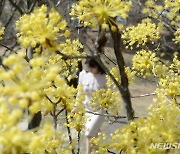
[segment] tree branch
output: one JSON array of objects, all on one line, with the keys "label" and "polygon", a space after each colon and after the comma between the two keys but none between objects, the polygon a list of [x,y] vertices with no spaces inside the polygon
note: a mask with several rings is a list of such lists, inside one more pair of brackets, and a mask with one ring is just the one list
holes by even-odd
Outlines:
[{"label": "tree branch", "polygon": [[56,51],[56,53],[61,55],[66,59],[78,59],[82,58],[86,59],[90,58],[94,58],[98,55],[76,55],[78,56],[68,55],[63,53],[59,51]]},{"label": "tree branch", "polygon": [[[125,63],[124,58],[122,54],[122,50],[120,46],[121,39],[121,35],[116,24],[115,24],[116,22],[110,24],[113,24],[111,25],[109,24],[110,33],[113,40],[113,44],[114,50],[116,56],[118,68],[119,68],[119,72],[121,80],[121,87],[119,89],[121,93],[123,101],[125,106],[127,117],[129,121],[134,119],[134,111],[132,107],[131,99],[130,95],[128,79],[127,75],[125,71]],[[111,28],[112,25],[116,27],[116,31],[112,31]]]},{"label": "tree branch", "polygon": [[12,51],[14,50],[5,45],[1,43],[0,42],[0,46],[1,46],[11,51]]},{"label": "tree branch", "polygon": [[9,0],[10,3],[17,9],[21,16],[22,15],[24,14],[24,12],[13,0]]},{"label": "tree branch", "polygon": [[[70,127],[67,125],[69,124],[68,117],[68,112],[69,111],[65,110],[65,114],[67,126],[68,135],[70,144],[72,144],[72,139]],[[70,151],[72,151],[72,154],[75,154],[74,148]]]}]

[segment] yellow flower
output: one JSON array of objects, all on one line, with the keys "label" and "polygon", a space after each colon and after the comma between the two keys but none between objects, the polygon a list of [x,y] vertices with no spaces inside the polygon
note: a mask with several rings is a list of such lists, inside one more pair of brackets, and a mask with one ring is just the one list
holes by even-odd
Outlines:
[{"label": "yellow flower", "polygon": [[142,76],[145,78],[146,77],[155,75],[153,73],[155,72],[155,68],[156,62],[157,64],[159,60],[156,56],[156,54],[150,51],[140,50],[142,51],[137,52],[135,56],[133,58],[133,65],[132,69],[137,71],[137,75]]},{"label": "yellow flower", "polygon": [[123,18],[126,18],[127,16],[127,12],[130,10],[131,2],[126,2],[122,0],[82,0],[77,3],[77,4],[73,6],[71,14],[73,16],[77,16],[78,19],[83,23],[86,28],[86,26],[97,27],[97,21],[100,26],[101,24],[103,28],[106,29],[109,24],[111,25],[113,23],[114,25],[114,18],[119,16]]},{"label": "yellow flower", "polygon": [[[136,71],[133,71],[132,68],[128,67],[125,67],[125,71],[127,75],[129,84],[133,84],[135,75],[136,73]],[[117,67],[113,67],[113,69],[112,67],[110,71],[111,73],[119,83],[120,85],[121,81],[121,80],[119,72]],[[115,88],[115,86],[110,77],[109,76],[105,77],[107,78],[107,84],[109,88],[111,87],[112,89],[113,85]]]},{"label": "yellow flower", "polygon": [[[48,11],[46,6],[42,5],[40,8],[36,8],[31,14],[22,16],[16,23],[16,28],[19,33],[17,34],[19,42],[20,42],[23,47],[27,48],[28,46],[37,47],[40,45],[45,49],[49,49],[49,51],[56,51],[58,37],[63,36],[67,37],[71,34],[70,33],[69,31],[65,31],[66,28],[66,23],[62,18],[60,14],[53,8],[49,11]],[[64,30],[65,32],[66,33],[62,33]],[[63,34],[58,34],[61,33]]]},{"label": "yellow flower", "polygon": [[173,40],[176,42],[174,43],[179,43],[180,41],[180,29],[179,27],[175,33],[174,32],[175,38]]},{"label": "yellow flower", "polygon": [[[97,151],[93,154],[100,153],[107,153],[106,151],[109,149],[115,153],[119,153],[120,151],[124,153],[136,154],[137,153],[159,153],[157,152],[164,154],[166,153],[166,149],[154,149],[149,147],[153,143],[178,143],[179,137],[179,130],[178,126],[180,123],[179,119],[180,109],[176,104],[170,103],[166,101],[153,106],[147,117],[148,118],[137,118],[139,119],[133,121],[128,125],[121,127],[111,134],[109,138],[107,138],[105,133],[99,133],[98,136],[91,139],[91,144],[94,146],[98,146],[96,147]],[[173,152],[174,149],[170,149],[170,152]]]},{"label": "yellow flower", "polygon": [[110,88],[107,89],[102,89],[98,90],[95,92],[93,92],[91,102],[92,100],[91,105],[94,111],[98,111],[102,108],[109,113],[111,113],[115,115],[117,114],[121,106],[121,102],[119,92],[111,90]]},{"label": "yellow flower", "polygon": [[144,19],[141,23],[136,26],[132,26],[127,28],[126,29],[123,33],[122,37],[124,40],[124,44],[128,45],[127,46],[127,47],[131,47],[132,49],[132,46],[136,44],[137,47],[144,46],[148,41],[152,41],[152,45],[154,42],[154,40],[161,38],[159,36],[159,29],[154,22],[153,24],[150,19]]},{"label": "yellow flower", "polygon": [[0,40],[4,39],[2,37],[2,36],[4,33],[5,27],[2,27],[0,23]]}]

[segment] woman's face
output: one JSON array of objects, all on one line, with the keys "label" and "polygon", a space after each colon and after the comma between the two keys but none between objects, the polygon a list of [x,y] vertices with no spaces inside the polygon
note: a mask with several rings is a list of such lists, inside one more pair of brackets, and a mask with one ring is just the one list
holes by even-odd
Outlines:
[{"label": "woman's face", "polygon": [[89,71],[94,74],[98,74],[99,72],[98,68],[96,67],[89,67]]}]

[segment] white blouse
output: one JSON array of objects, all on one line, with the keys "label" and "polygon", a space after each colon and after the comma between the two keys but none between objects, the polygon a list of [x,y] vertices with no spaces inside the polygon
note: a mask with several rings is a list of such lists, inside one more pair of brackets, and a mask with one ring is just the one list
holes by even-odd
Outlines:
[{"label": "white blouse", "polygon": [[80,72],[79,77],[79,85],[82,85],[83,87],[83,93],[84,91],[86,95],[85,100],[83,103],[85,104],[86,110],[91,111],[93,111],[90,105],[92,93],[97,90],[101,89],[102,88],[106,88],[106,76],[105,74],[97,73],[99,74],[94,74],[90,72],[83,70],[84,71]]}]

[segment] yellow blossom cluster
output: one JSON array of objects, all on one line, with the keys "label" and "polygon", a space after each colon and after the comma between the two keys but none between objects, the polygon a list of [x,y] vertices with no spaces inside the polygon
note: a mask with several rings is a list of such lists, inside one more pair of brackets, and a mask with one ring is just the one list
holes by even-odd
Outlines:
[{"label": "yellow blossom cluster", "polygon": [[175,38],[173,40],[176,42],[174,43],[179,43],[180,41],[180,29],[179,27],[175,33],[174,32]]},{"label": "yellow blossom cluster", "polygon": [[62,19],[61,15],[53,8],[49,11],[45,5],[43,5],[39,8],[37,8],[30,14],[22,16],[16,23],[16,30],[20,32],[18,34],[17,32],[18,39],[22,46],[22,47],[26,48],[29,46],[36,47],[41,46],[45,49],[49,48],[49,51],[56,51],[56,50],[58,43],[57,44],[59,37],[65,36],[63,37],[68,37],[70,33],[66,28],[67,23],[63,20]]},{"label": "yellow blossom cluster", "polygon": [[[48,87],[53,78],[52,79],[52,75],[53,73],[54,78],[58,72],[57,73],[57,68],[52,68],[48,70],[44,70],[40,67],[44,64],[44,61],[42,57],[35,58],[30,61],[30,65],[26,62],[24,58],[26,56],[22,53],[17,53],[19,54],[12,54],[3,60],[3,64],[5,68],[1,67],[0,69],[2,85],[0,88],[1,94],[1,96],[7,97],[9,103],[14,104],[19,104],[23,108],[25,108],[33,102],[30,108],[31,113],[35,113],[40,110],[40,102],[39,102],[42,98],[43,97],[43,93],[42,92],[43,88]],[[46,71],[50,71],[47,75]]]},{"label": "yellow blossom cluster", "polygon": [[[71,34],[67,28],[67,24],[62,18],[60,14],[54,8],[50,9],[43,4],[40,8],[35,8],[32,13],[23,15],[16,24],[17,36],[20,44],[24,48],[32,47],[34,53],[31,60],[24,49],[5,55],[2,59],[2,64],[0,67],[0,153],[14,154],[25,153],[39,154],[49,153],[70,154],[76,146],[75,140],[71,135],[71,131],[77,133],[79,138],[87,119],[85,115],[85,108],[83,104],[85,93],[81,93],[82,87],[75,88],[70,85],[70,80],[77,76],[79,57],[85,55],[81,52],[83,45],[77,40],[71,40],[66,38]],[[130,122],[130,124],[118,129],[108,137],[104,132],[99,133],[97,138],[91,140],[91,145],[97,147],[94,154],[123,153],[135,154],[138,153],[167,153],[167,149],[153,149],[149,147],[153,143],[158,143],[167,142],[172,143],[179,142],[180,138],[179,127],[180,122],[179,118],[180,110],[177,97],[180,95],[180,62],[176,53],[171,64],[165,64],[152,51],[141,50],[134,56],[132,68],[125,66],[125,71],[129,80],[129,84],[133,83],[135,75],[146,77],[154,77],[157,83],[158,87],[155,91],[157,95],[156,104],[150,107],[150,111],[147,118],[139,118]],[[116,17],[127,18],[127,12],[130,10],[131,2],[124,0],[80,0],[72,8],[71,15],[79,20],[84,26],[95,27],[101,26],[104,29],[116,30]],[[151,40],[153,44],[155,39],[159,39],[159,27],[149,19],[145,19],[139,25],[127,28],[122,35],[125,44],[129,47],[138,46],[136,47],[144,46]],[[121,104],[119,93],[109,76],[107,76],[107,89],[102,89],[98,90],[92,94],[92,106],[95,112],[102,108],[109,114],[117,114]],[[172,1],[166,0],[162,3],[157,4],[157,0],[148,0],[145,4],[147,8],[144,12],[149,14],[154,17],[159,17],[159,12],[163,14],[164,8],[168,11],[167,16],[171,21],[171,23],[174,27],[179,20],[178,12],[179,0]],[[29,122],[34,114],[38,112],[49,113],[53,117],[54,127],[45,120],[45,124],[33,130],[22,130],[21,122]],[[118,68],[114,66],[110,71],[120,85],[121,80]],[[58,116],[62,114],[66,122],[57,128],[57,124]],[[174,40],[177,44],[179,41],[179,30],[177,26]],[[59,130],[64,131],[64,126],[67,127],[69,137]],[[4,28],[0,28],[0,41],[4,32]],[[48,51],[57,51],[55,52],[46,52]],[[75,107],[75,112],[72,111]],[[70,140],[65,140],[70,137]]]},{"label": "yellow blossom cluster", "polygon": [[46,123],[42,126],[43,127],[35,132],[27,130],[23,130],[22,126],[19,124],[23,121],[24,121],[28,120],[22,117],[25,116],[25,112],[17,106],[12,105],[8,103],[5,97],[0,97],[0,127],[0,137],[1,153],[12,153],[16,154],[23,153],[30,153],[34,154],[41,153],[47,153],[45,152],[51,153],[58,152],[57,150],[59,146],[59,145],[63,145],[64,143],[61,132],[55,132],[55,130],[50,123]]},{"label": "yellow blossom cluster", "polygon": [[[47,88],[45,89],[44,90],[45,94],[47,95],[49,99],[43,100],[46,102],[49,102],[49,106],[51,106],[52,102],[57,103],[60,107],[65,109],[69,111],[71,111],[73,108],[75,103],[75,99],[74,97],[77,92],[77,90],[72,87],[70,87],[62,77],[57,75],[55,79],[54,81],[53,79],[53,84]],[[44,108],[47,108],[47,104],[45,103],[44,104]]]},{"label": "yellow blossom cluster", "polygon": [[165,2],[165,9],[166,9],[168,13],[167,12],[167,16],[170,20],[172,25],[177,26],[178,26],[178,24],[180,21],[179,12],[180,4],[179,0],[172,0],[174,1],[170,0],[165,0],[164,4]]},{"label": "yellow blossom cluster", "polygon": [[[141,153],[160,153],[164,154],[167,153],[167,149],[159,148],[153,148],[153,145],[157,143],[170,143],[168,144],[178,143],[180,139],[179,128],[180,121],[179,118],[180,110],[178,101],[178,97],[180,94],[180,80],[179,76],[180,70],[180,62],[178,59],[178,53],[174,54],[174,58],[172,62],[169,66],[162,63],[155,53],[148,51],[142,50],[137,53],[134,57],[133,62],[133,72],[135,71],[137,74],[146,77],[151,76],[156,78],[159,86],[156,90],[157,98],[153,99],[155,103],[149,107],[150,112],[148,114],[147,118],[139,118],[133,121],[128,125],[122,127],[118,129],[108,137],[105,133],[102,132],[98,134],[98,137],[94,137],[91,141],[91,145],[96,147],[96,151],[91,153],[95,154],[99,154],[103,153],[108,154],[109,152],[114,153],[128,153],[132,154]],[[168,149],[168,152],[179,152],[178,150],[172,149]],[[173,146],[179,146],[174,144]],[[116,73],[115,78],[118,74]]]},{"label": "yellow blossom cluster", "polygon": [[[103,152],[103,153],[108,154],[108,150],[115,153],[123,152],[133,154],[140,153],[144,153],[148,154],[153,153],[160,153],[165,154],[167,149],[164,148],[160,149],[153,148],[150,146],[154,143],[178,143],[179,139],[180,139],[179,128],[180,121],[179,120],[180,109],[178,105],[172,103],[162,102],[164,103],[159,103],[155,105],[155,106],[151,108],[151,111],[146,119],[142,118],[140,118],[134,121],[130,122],[130,124],[116,130],[115,133],[111,134],[111,137],[108,139],[104,133],[99,133],[99,137],[98,138],[94,138],[91,140],[91,144],[97,146],[98,146],[98,150],[93,153],[95,154],[99,154]],[[169,149],[168,153],[169,152],[174,152],[175,149]]]},{"label": "yellow blossom cluster", "polygon": [[79,132],[83,131],[83,129],[87,120],[87,117],[85,115],[86,112],[85,107],[82,103],[83,102],[79,102],[77,103],[76,101],[76,106],[75,113],[73,113],[69,114],[68,119],[69,124],[66,125],[71,128],[75,128],[76,131]]},{"label": "yellow blossom cluster", "polygon": [[157,58],[155,53],[151,52],[152,51],[140,50],[142,51],[138,51],[134,56],[132,60],[133,61],[133,65],[132,69],[137,71],[137,75],[139,76],[143,76],[144,78],[150,76],[152,76],[154,72],[153,70],[155,69],[155,64],[159,62],[159,58]]},{"label": "yellow blossom cluster", "polygon": [[94,111],[98,111],[103,108],[106,112],[114,114],[114,115],[117,114],[121,106],[121,101],[119,93],[120,92],[114,91],[113,90],[109,88],[107,89],[102,89],[98,90],[95,92],[93,92],[91,101],[91,105]]},{"label": "yellow blossom cluster", "polygon": [[170,20],[170,24],[174,26],[178,26],[179,20],[180,22],[179,13],[179,9],[180,5],[179,0],[166,0],[162,1],[152,0],[148,0],[145,2],[145,6],[147,6],[143,9],[143,13],[147,14],[151,17],[157,19],[162,19],[162,17],[168,18]]},{"label": "yellow blossom cluster", "polygon": [[0,25],[0,40],[2,40],[2,36],[4,32],[5,28],[1,26],[1,23]]},{"label": "yellow blossom cluster", "polygon": [[[107,80],[107,89],[103,89],[97,90],[97,91],[93,93],[91,101],[92,101],[91,104],[95,112],[102,108],[106,111],[111,114],[111,113],[115,115],[116,113],[117,115],[119,108],[120,110],[121,102],[120,95],[118,91],[116,86],[109,76],[106,76]],[[130,67],[126,67],[125,70],[125,71],[127,74],[129,81],[130,85],[131,84],[133,83],[136,72],[137,71],[133,71]],[[120,85],[121,81],[118,69],[117,67],[112,67],[114,68],[111,68],[110,72],[119,83]]]},{"label": "yellow blossom cluster", "polygon": [[157,3],[157,1],[155,0],[148,0],[145,2],[145,6],[147,6],[143,9],[143,13],[147,14],[154,18],[159,18],[157,17],[161,18],[162,17],[158,15],[163,11],[164,7],[162,4],[164,3]]},{"label": "yellow blossom cluster", "polygon": [[[72,19],[75,17],[83,23],[85,27],[89,26],[95,28],[98,26],[96,25],[101,25],[103,29],[108,29],[109,25],[116,24],[114,20],[114,18],[118,17],[119,16],[124,19],[127,18],[127,12],[130,10],[131,2],[127,2],[122,0],[80,0],[77,4],[72,7],[72,10],[71,15],[74,16]],[[113,25],[111,28],[114,29]]]},{"label": "yellow blossom cluster", "polygon": [[83,45],[77,40],[74,40],[66,39],[65,43],[61,43],[59,46],[61,47],[59,47],[60,51],[64,54],[71,55],[77,55],[75,56],[86,54],[84,53],[80,53],[80,50],[83,49]]},{"label": "yellow blossom cluster", "polygon": [[153,44],[156,39],[159,39],[159,29],[154,22],[153,24],[150,19],[145,19],[141,21],[143,22],[141,23],[140,23],[136,26],[132,26],[125,29],[123,33],[122,37],[124,40],[124,44],[128,45],[126,46],[127,48],[130,47],[132,49],[134,45],[138,46],[136,47],[145,46],[147,42],[151,41],[152,43]]},{"label": "yellow blossom cluster", "polygon": [[61,72],[61,77],[65,78],[68,82],[73,78],[77,78],[78,64],[78,63],[80,59],[63,59],[65,58],[58,54],[54,55],[51,55],[49,58],[48,64],[47,62],[45,66],[46,67],[48,67],[52,65],[58,66],[62,66],[60,67],[58,67],[60,74]]},{"label": "yellow blossom cluster", "polygon": [[76,101],[75,99],[74,107],[70,114],[69,114],[67,118],[68,118],[68,123],[66,123],[66,127],[67,125],[70,128],[74,128],[79,134],[82,130],[83,131],[84,126],[87,120],[87,116],[85,114],[86,112],[85,107],[83,103],[83,102],[85,99],[85,94],[82,90],[83,87],[79,85],[77,88],[78,92],[76,96]]},{"label": "yellow blossom cluster", "polygon": [[44,65],[47,64],[46,58],[43,56],[36,57],[30,60],[30,64],[25,60],[25,56],[21,51],[17,54],[12,54],[3,60],[3,64],[7,69],[1,67],[0,69],[1,77],[0,77],[2,85],[0,88],[1,94],[2,96],[6,96],[10,104],[19,104],[20,107],[25,108],[30,105],[30,112],[35,113],[43,108],[46,111],[51,111],[53,108],[53,104],[47,100],[46,95],[54,102],[61,100],[59,103],[62,107],[66,107],[66,109],[72,109],[74,105],[75,100],[74,96],[75,96],[77,90],[72,87],[68,86],[67,83],[63,77],[59,75],[60,70],[57,64],[49,64],[48,67]]},{"label": "yellow blossom cluster", "polygon": [[175,54],[173,61],[173,63],[169,66],[169,70],[168,68],[167,71],[164,77],[163,78],[159,78],[159,82],[158,82],[161,87],[156,90],[156,92],[158,95],[162,95],[162,94],[166,96],[170,96],[172,99],[176,100],[176,99],[180,94],[180,61],[178,59],[178,55]]},{"label": "yellow blossom cluster", "polygon": [[[133,84],[136,72],[134,71],[129,67],[125,67],[125,71],[127,75],[129,84]],[[111,68],[110,72],[115,78],[118,82],[119,83],[121,83],[121,80],[119,72],[117,67],[112,67],[114,68]],[[109,76],[105,77],[107,78],[107,84],[109,88],[110,88],[116,89],[116,87]]]},{"label": "yellow blossom cluster", "polygon": [[96,147],[96,151],[91,152],[91,154],[103,154],[101,153],[106,154],[108,154],[108,150],[109,146],[108,138],[106,134],[107,133],[102,132],[99,132],[98,135],[98,137],[93,137],[90,142],[90,144],[92,147]]},{"label": "yellow blossom cluster", "polygon": [[[3,59],[3,65],[0,69],[0,84],[0,99],[4,101],[0,105],[0,117],[4,116],[2,120],[2,117],[0,122],[7,126],[1,125],[0,134],[2,133],[0,141],[6,153],[11,153],[12,150],[15,154],[28,152],[31,153],[45,153],[45,151],[51,153],[55,152],[59,153],[64,152],[68,154],[70,153],[68,145],[64,146],[63,147],[64,141],[61,142],[61,139],[56,140],[57,136],[54,129],[49,126],[46,130],[40,129],[35,133],[28,131],[22,131],[17,127],[18,123],[22,120],[29,122],[33,114],[34,114],[41,110],[47,113],[55,113],[56,117],[62,109],[67,111],[70,116],[76,100],[75,96],[78,90],[68,85],[66,80],[61,73],[62,69],[57,61],[51,61],[48,56],[46,57],[43,55],[36,56],[28,62],[25,56],[24,49],[16,54],[15,53],[11,54]],[[86,119],[84,115],[85,110],[81,104],[83,100],[82,95],[80,95],[78,101],[79,105],[77,105],[78,111],[73,117],[70,122],[69,115],[68,117],[69,123],[69,127],[74,128],[78,131],[81,131],[84,124]],[[29,115],[24,115],[25,114],[24,110],[28,107],[30,112]],[[68,67],[64,67],[65,71],[69,68]],[[51,57],[55,56],[53,53]],[[6,126],[10,127],[8,130]],[[82,119],[84,119],[84,123],[83,123]],[[25,119],[22,118],[25,116]]]},{"label": "yellow blossom cluster", "polygon": [[132,69],[135,71],[138,76],[141,76],[145,78],[148,77],[155,77],[159,86],[159,87],[156,91],[157,95],[162,94],[166,96],[170,96],[173,99],[180,95],[180,75],[179,77],[180,71],[180,62],[178,59],[178,54],[175,54],[173,60],[172,64],[168,65],[170,66],[163,64],[160,60],[156,55],[156,54],[150,51],[140,50],[142,51],[137,52],[135,56],[133,58],[133,65]]}]

